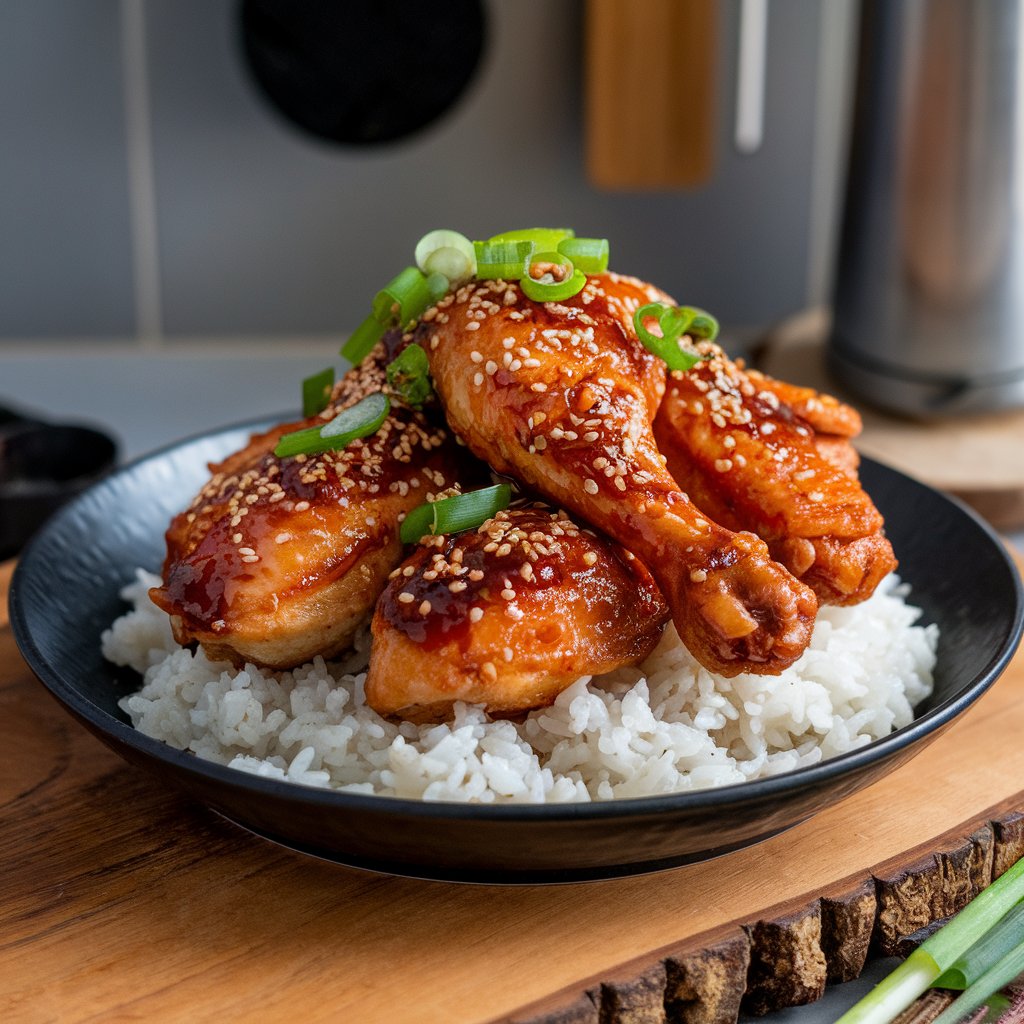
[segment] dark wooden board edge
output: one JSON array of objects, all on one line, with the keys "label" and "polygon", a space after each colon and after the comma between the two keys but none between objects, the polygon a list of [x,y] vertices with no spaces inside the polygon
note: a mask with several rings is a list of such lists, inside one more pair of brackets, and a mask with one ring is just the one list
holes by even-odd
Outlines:
[{"label": "dark wooden board edge", "polygon": [[495,1020],[491,1024],[736,1024],[740,1012],[757,1015],[818,1000],[828,985],[858,978],[869,956],[903,956],[963,907],[977,893],[1024,856],[1024,792],[909,851],[835,883],[820,892],[775,905],[752,919],[736,921],[659,949],[578,982]]}]

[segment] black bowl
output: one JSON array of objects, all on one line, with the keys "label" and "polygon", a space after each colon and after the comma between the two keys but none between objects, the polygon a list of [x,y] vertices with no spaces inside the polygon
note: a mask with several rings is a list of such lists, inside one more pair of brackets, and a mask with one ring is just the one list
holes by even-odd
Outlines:
[{"label": "black bowl", "polygon": [[143,459],[103,480],[50,520],[24,553],[11,584],[11,621],[23,656],[49,690],[73,715],[119,753],[257,834],[301,851],[349,865],[412,876],[478,882],[577,881],[651,871],[709,858],[768,838],[866,786],[918,753],[987,689],[1008,663],[1024,626],[1024,602],[1017,570],[994,532],[963,505],[885,466],[865,459],[861,477],[887,520],[887,529],[926,621],[941,625],[935,692],[910,725],[858,750],[788,774],[703,792],[580,805],[500,806],[424,802],[330,792],[266,779],[206,762],[134,731],[116,701],[139,686],[138,676],[108,664],[100,654],[99,635],[125,609],[117,594],[137,566],[160,567],[165,526],[207,478],[206,464],[243,445],[255,423],[190,440]]},{"label": "black bowl", "polygon": [[107,433],[86,426],[71,424],[45,424],[15,416],[0,409],[0,560],[15,555],[43,522],[57,509],[110,471],[117,462],[117,445]]}]

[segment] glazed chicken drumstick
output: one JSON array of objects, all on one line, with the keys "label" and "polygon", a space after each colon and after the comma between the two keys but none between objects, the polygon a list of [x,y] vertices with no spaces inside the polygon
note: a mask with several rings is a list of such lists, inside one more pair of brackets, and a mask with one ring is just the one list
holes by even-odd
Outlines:
[{"label": "glazed chicken drumstick", "polygon": [[169,613],[178,643],[200,642],[212,658],[286,669],[320,655],[329,657],[350,646],[355,630],[366,620],[392,569],[403,557],[398,532],[398,517],[458,481],[457,468],[465,481],[467,459],[448,435],[418,412],[396,403],[379,431],[340,450],[278,459],[272,452],[283,433],[321,423],[373,392],[384,390],[388,356],[383,341],[372,355],[340,381],[325,412],[309,420],[280,426],[253,438],[246,447],[211,469],[213,476],[186,511],[176,516],[169,527],[162,586],[150,592],[155,603]]},{"label": "glazed chicken drumstick", "polygon": [[561,303],[536,303],[525,298],[519,286],[495,280],[470,284],[442,300],[418,328],[417,339],[428,353],[432,375],[452,429],[497,472],[510,474],[554,503],[583,518],[633,551],[650,569],[670,607],[681,639],[703,665],[728,677],[746,671],[776,675],[798,658],[809,641],[817,603],[813,592],[770,558],[765,542],[749,532],[733,533],[710,521],[694,506],[667,472],[650,428],[664,385],[664,365],[637,340],[631,317],[640,304],[665,299],[661,293],[633,279],[608,274],[591,276],[580,293]]},{"label": "glazed chicken drumstick", "polygon": [[[883,520],[850,466],[845,438],[860,426],[856,412],[832,398],[745,371],[707,341],[697,347],[708,357],[689,370],[669,373],[667,391],[654,424],[655,435],[673,476],[705,513],[730,529],[751,529],[767,542],[772,555],[812,588],[822,602],[847,606],[866,599],[896,565],[891,546],[882,532]],[[789,394],[800,410],[823,427],[831,427],[833,442],[823,449],[814,427],[778,395]]]},{"label": "glazed chicken drumstick", "polygon": [[424,538],[392,576],[377,605],[373,621],[373,643],[365,690],[367,703],[378,713],[422,721],[449,717],[454,701],[484,705],[491,715],[508,715],[551,704],[557,695],[581,676],[600,674],[644,659],[656,645],[668,616],[667,608],[648,571],[633,554],[579,526],[563,513],[538,504],[499,512],[473,532]]}]

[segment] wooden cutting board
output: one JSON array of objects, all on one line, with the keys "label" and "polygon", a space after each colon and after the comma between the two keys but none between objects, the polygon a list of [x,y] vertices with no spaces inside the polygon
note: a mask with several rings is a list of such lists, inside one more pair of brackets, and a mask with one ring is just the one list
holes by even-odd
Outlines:
[{"label": "wooden cutting board", "polygon": [[1019,654],[999,683],[951,729],[908,765],[843,803],[760,846],[713,861],[640,878],[553,887],[462,886],[378,876],[308,859],[261,841],[128,766],[75,723],[34,680],[15,648],[5,613],[11,565],[0,567],[0,820],[0,1019],[7,1024],[140,1021],[473,1022],[504,1020],[599,1024],[682,1021],[733,1021],[745,988],[745,1009],[762,1010],[818,997],[825,981],[856,976],[871,942],[884,952],[899,948],[906,935],[949,913],[1024,852],[1024,655]]}]

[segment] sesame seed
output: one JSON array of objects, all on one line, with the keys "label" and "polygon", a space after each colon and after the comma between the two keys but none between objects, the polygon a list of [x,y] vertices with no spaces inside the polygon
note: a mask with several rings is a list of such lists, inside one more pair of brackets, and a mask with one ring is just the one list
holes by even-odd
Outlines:
[{"label": "sesame seed", "polygon": [[542,382],[536,382],[531,385],[531,390],[538,393],[547,392],[547,385]]},{"label": "sesame seed", "polygon": [[736,444],[735,438],[731,435],[727,435],[723,440],[723,444],[727,449],[731,449],[735,448]]},{"label": "sesame seed", "polygon": [[583,436],[583,441],[590,443],[598,440],[599,434],[595,431],[587,431]]},{"label": "sesame seed", "polygon": [[498,368],[497,364],[493,360],[489,360],[485,365],[485,370],[488,375],[492,375],[496,372]]},{"label": "sesame seed", "polygon": [[816,503],[824,501],[824,494],[819,491],[812,491],[808,496],[809,500]]},{"label": "sesame seed", "polygon": [[616,476],[614,481],[616,488],[623,492],[627,489],[626,484],[624,478],[620,476]]},{"label": "sesame seed", "polygon": [[719,472],[727,472],[732,468],[733,464],[731,460],[727,459],[715,459],[714,468]]},{"label": "sesame seed", "polygon": [[480,325],[479,321],[474,320],[466,324],[465,329],[468,331],[474,331],[479,329]]},{"label": "sesame seed", "polygon": [[299,512],[303,512],[309,509],[310,505],[308,501],[303,500],[295,504],[294,511]]},{"label": "sesame seed", "polygon": [[292,534],[285,532],[283,532],[276,535],[275,540],[276,544],[282,544],[292,539]]},{"label": "sesame seed", "polygon": [[474,385],[478,387],[482,385],[484,378],[483,374],[479,372],[474,375],[473,381]]},{"label": "sesame seed", "polygon": [[475,569],[470,571],[468,575],[470,580],[474,582],[478,582],[484,578],[484,571],[477,569]]},{"label": "sesame seed", "polygon": [[414,595],[409,592],[404,591],[398,594],[398,601],[402,603],[411,603],[414,599]]},{"label": "sesame seed", "polygon": [[500,596],[506,601],[510,601],[514,599],[516,595],[514,591],[508,588],[501,590]]},{"label": "sesame seed", "polygon": [[505,337],[502,342],[503,347],[507,350],[511,350],[515,346],[515,341],[514,337]]},{"label": "sesame seed", "polygon": [[464,581],[456,580],[449,584],[448,588],[451,593],[459,593],[467,589],[467,585]]},{"label": "sesame seed", "polygon": [[242,557],[242,561],[246,563],[253,563],[259,561],[259,556],[255,554],[250,554]]},{"label": "sesame seed", "polygon": [[584,487],[585,491],[589,494],[594,495],[598,493],[599,489],[597,482],[594,480],[589,478],[585,480]]},{"label": "sesame seed", "polygon": [[424,599],[419,606],[418,611],[421,616],[427,616],[432,610],[432,606],[430,600]]},{"label": "sesame seed", "polygon": [[537,451],[544,451],[547,447],[547,439],[545,436],[541,435],[535,439],[534,445]]},{"label": "sesame seed", "polygon": [[469,610],[468,616],[470,621],[474,623],[480,621],[484,614],[483,609],[479,607],[474,607]]},{"label": "sesame seed", "polygon": [[477,350],[473,350],[470,354],[471,361],[475,363],[480,363],[483,361],[483,357],[481,353]]},{"label": "sesame seed", "polygon": [[698,583],[706,581],[707,577],[707,572],[702,569],[696,569],[691,571],[690,576],[691,582]]},{"label": "sesame seed", "polygon": [[598,555],[592,551],[588,551],[583,556],[583,561],[586,566],[593,566],[598,560]]}]

